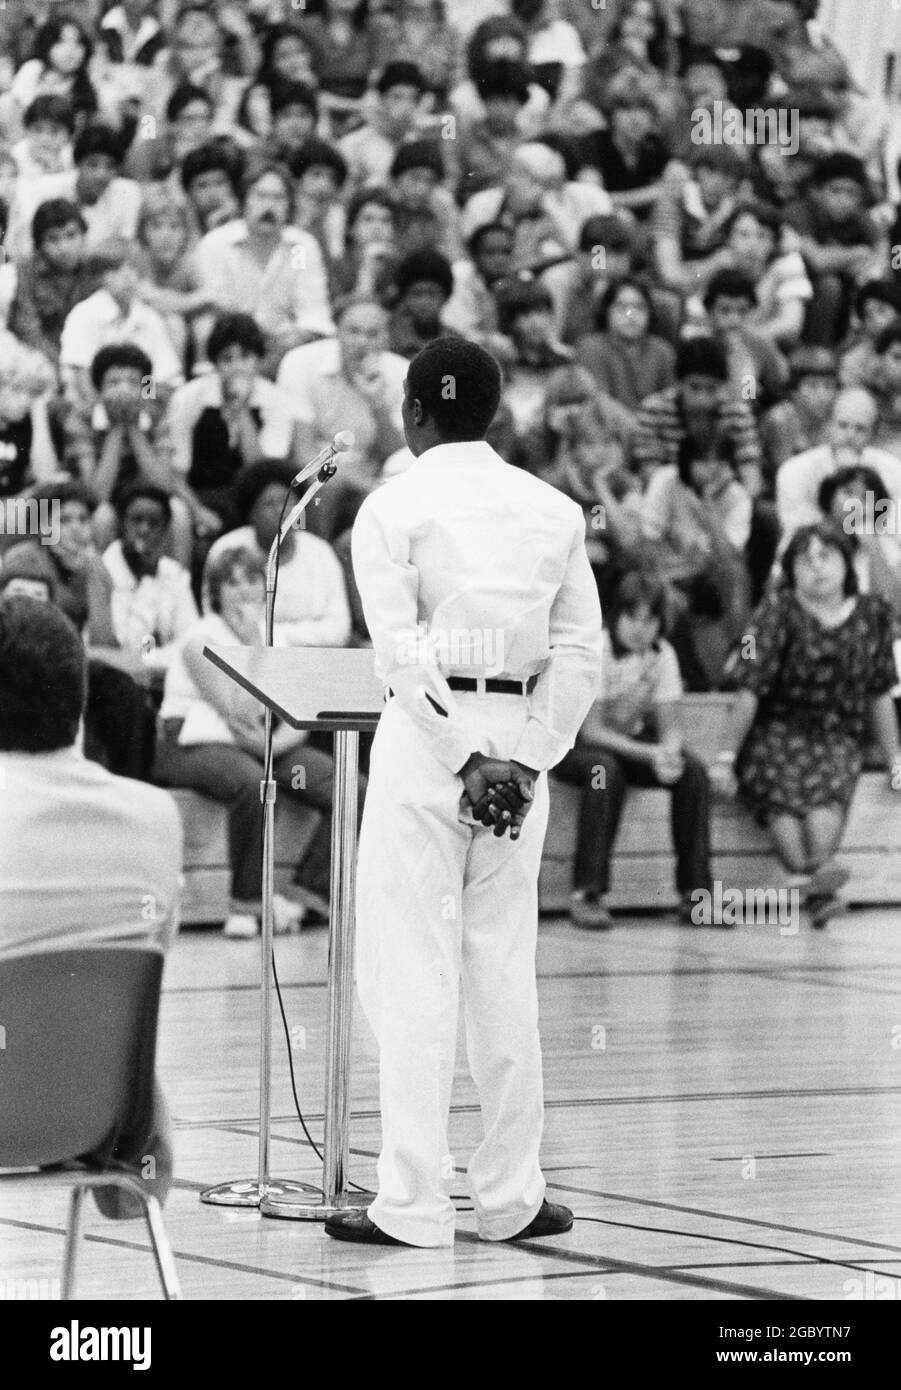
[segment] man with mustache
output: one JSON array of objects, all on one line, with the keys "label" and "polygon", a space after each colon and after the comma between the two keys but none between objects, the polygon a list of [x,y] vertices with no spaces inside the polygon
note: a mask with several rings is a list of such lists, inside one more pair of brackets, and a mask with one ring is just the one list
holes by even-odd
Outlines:
[{"label": "man with mustache", "polygon": [[252,314],[267,336],[271,366],[277,363],[290,349],[317,338],[333,336],[334,330],[322,253],[314,236],[292,225],[295,194],[289,172],[276,162],[258,164],[245,175],[240,188],[242,216],[206,233],[195,251],[197,269],[203,286],[211,293],[220,310]]}]

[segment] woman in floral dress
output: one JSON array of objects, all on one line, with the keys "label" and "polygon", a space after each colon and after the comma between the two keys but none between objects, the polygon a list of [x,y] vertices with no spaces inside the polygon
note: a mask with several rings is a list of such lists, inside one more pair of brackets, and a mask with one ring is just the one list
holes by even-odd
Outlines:
[{"label": "woman in floral dress", "polygon": [[835,893],[849,873],[833,862],[861,768],[864,741],[870,725],[887,764],[893,790],[901,790],[901,750],[891,692],[898,679],[893,657],[891,612],[881,598],[859,594],[848,537],[824,523],[800,528],[782,557],[783,578],[762,601],[744,643],[737,683],[739,694],[729,746],[738,751],[720,753],[713,778],[725,789],[730,783],[733,763],[740,795],[770,832],[778,855],[806,899],[813,925],[822,926],[836,907]]}]

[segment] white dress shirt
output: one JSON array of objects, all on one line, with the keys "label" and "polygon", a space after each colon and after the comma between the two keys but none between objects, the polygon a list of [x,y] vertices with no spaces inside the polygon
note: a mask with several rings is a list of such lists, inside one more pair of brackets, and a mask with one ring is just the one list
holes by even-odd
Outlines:
[{"label": "white dress shirt", "polygon": [[311,234],[294,226],[284,227],[281,241],[264,268],[246,250],[248,231],[244,219],[235,219],[208,232],[200,241],[194,252],[195,263],[202,284],[213,296],[220,310],[251,314],[266,334],[292,329],[328,336],[334,332],[325,267],[319,244]]},{"label": "white dress shirt", "polygon": [[116,540],[103,552],[103,562],[112,577],[111,613],[114,632],[121,647],[134,654],[143,653],[147,665],[153,670],[166,670],[171,660],[175,642],[184,635],[199,617],[191,586],[190,574],[180,563],[166,556],[160,557],[155,575],[136,576],[124,558],[121,540]]},{"label": "white dress shirt", "polygon": [[181,362],[169,336],[164,319],[156,310],[136,299],[125,314],[107,289],[101,289],[73,306],[66,318],[62,329],[60,361],[62,367],[89,369],[97,352],[105,345],[126,342],[141,347],[151,360],[153,377],[161,384],[174,386],[182,381],[184,375]]},{"label": "white dress shirt", "polygon": [[[87,251],[94,251],[104,241],[115,237],[135,241],[141,202],[141,186],[136,181],[116,176],[93,205],[78,204],[87,226],[85,245]],[[8,255],[17,262],[33,252],[31,225],[35,211],[44,202],[53,199],[64,199],[78,203],[75,191],[78,171],[73,169],[18,183],[10,214],[10,224],[6,239]]]},{"label": "white dress shirt", "polygon": [[375,653],[375,670],[430,741],[438,758],[456,773],[474,750],[445,677],[452,674],[524,681],[537,674],[537,683],[529,698],[529,717],[512,757],[539,772],[556,764],[571,747],[600,683],[601,615],[597,590],[586,552],[582,509],[556,489],[505,462],[484,440],[440,445],[424,452],[406,472],[387,482],[363,501],[351,536],[354,570]]},{"label": "white dress shirt", "polygon": [[[294,551],[288,559],[283,552],[279,564],[274,620],[275,645],[337,647],[347,646],[351,633],[351,618],[343,570],[335,552],[326,540],[303,530],[294,530]],[[254,528],[248,525],[221,535],[212,546],[206,561],[207,566],[224,550],[239,547],[250,550],[265,560],[267,556],[258,545]]]},{"label": "white dress shirt", "polygon": [[[818,522],[822,518],[817,502],[818,491],[822,483],[839,469],[831,445],[821,445],[794,456],[781,465],[776,476],[776,496],[778,515],[784,544],[802,526]],[[901,458],[882,449],[868,446],[862,452],[860,461],[863,466],[874,469],[884,483],[888,497],[895,503],[896,508],[901,508]]]}]

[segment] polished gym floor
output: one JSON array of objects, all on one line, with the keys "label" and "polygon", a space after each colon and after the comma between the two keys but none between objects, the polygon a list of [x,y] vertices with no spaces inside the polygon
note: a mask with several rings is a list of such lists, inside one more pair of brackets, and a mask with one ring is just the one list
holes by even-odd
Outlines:
[{"label": "polished gym floor", "polygon": [[[465,1166],[480,1133],[477,1099],[460,1050],[450,1135],[461,1210],[454,1249],[427,1250],[356,1246],[330,1240],[318,1223],[284,1221],[200,1204],[198,1193],[210,1184],[257,1176],[259,946],[253,942],[226,942],[216,930],[183,930],[167,964],[157,1055],[175,1126],[176,1182],[164,1212],[185,1299],[747,1300],[901,1298],[901,909],[853,911],[823,931],[781,935],[778,925],[680,929],[664,916],[620,918],[610,934],[583,933],[561,918],[542,921],[538,965],[545,1061],[546,1123],[543,1157],[551,1198],[571,1206],[579,1219],[565,1236],[520,1245],[480,1243],[467,1207]],[[314,1138],[322,1139],[327,932],[318,929],[275,943],[300,1099]],[[67,1196],[12,1180],[0,1190],[0,1280],[55,1281],[60,1274]],[[88,1201],[77,1296],[92,1299],[156,1298],[160,1293],[142,1222],[106,1222]],[[365,1021],[356,1019],[351,1087],[351,1179],[372,1185],[379,1138],[376,1055]],[[317,1183],[322,1172],[295,1119],[282,1025],[275,1003],[272,1175]]]}]

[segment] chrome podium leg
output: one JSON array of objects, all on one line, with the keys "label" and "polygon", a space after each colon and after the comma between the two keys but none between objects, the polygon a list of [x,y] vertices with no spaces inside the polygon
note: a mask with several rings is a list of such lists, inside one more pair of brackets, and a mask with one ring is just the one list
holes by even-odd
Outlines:
[{"label": "chrome podium leg", "polygon": [[368,1207],[376,1194],[348,1192],[350,1043],[353,1009],[353,987],[357,834],[359,732],[355,730],[337,730],[334,742],[334,790],[332,814],[326,1070],[323,1158],[323,1189],[312,1198],[305,1193],[277,1193],[270,1189],[259,1203],[262,1215],[298,1220],[323,1220],[333,1212],[351,1207]]}]

